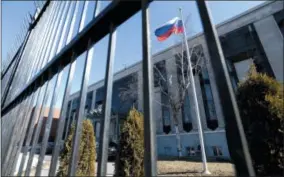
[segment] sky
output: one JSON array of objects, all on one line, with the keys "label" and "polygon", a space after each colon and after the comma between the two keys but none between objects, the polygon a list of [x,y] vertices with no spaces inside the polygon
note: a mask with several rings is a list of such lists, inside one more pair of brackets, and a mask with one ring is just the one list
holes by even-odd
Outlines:
[{"label": "sky", "polygon": [[[186,23],[186,30],[189,37],[202,31],[202,27],[195,1],[153,1],[149,7],[151,42],[151,53],[154,54],[171,46],[180,41],[179,36],[172,36],[164,42],[158,42],[154,34],[155,29],[175,17],[180,15],[179,14],[178,8],[181,7],[183,12],[183,17]],[[115,54],[114,72],[116,72],[135,63],[139,62],[142,58],[141,17],[141,12],[139,12],[133,16],[117,28],[117,34]],[[35,8],[33,1],[2,1],[2,61],[6,56],[6,55],[14,41],[13,41],[16,34],[20,33],[20,28],[25,16],[29,11],[33,15]],[[247,10],[264,2],[265,1],[208,1],[208,6],[210,10],[214,24],[218,24]],[[105,74],[108,40],[108,34],[94,46],[94,52],[91,69],[91,73],[89,85],[98,81],[104,78]],[[77,59],[74,82],[71,91],[73,93],[79,90],[82,74],[83,64],[85,53],[84,53]],[[92,8],[94,8],[94,1],[90,1],[90,5],[88,12],[86,24],[91,21]],[[100,11],[106,7],[111,1],[102,1]],[[77,34],[73,34],[74,37]]]}]

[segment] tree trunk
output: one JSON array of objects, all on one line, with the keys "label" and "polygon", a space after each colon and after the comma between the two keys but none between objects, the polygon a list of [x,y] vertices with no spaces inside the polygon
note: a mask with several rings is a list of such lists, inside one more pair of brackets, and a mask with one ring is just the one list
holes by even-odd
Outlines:
[{"label": "tree trunk", "polygon": [[180,158],[182,156],[181,143],[180,139],[180,135],[178,127],[178,124],[176,124],[175,127],[176,139],[177,143],[177,147],[178,157]]},{"label": "tree trunk", "polygon": [[178,157],[180,158],[182,155],[181,143],[180,138],[180,134],[178,126],[178,115],[176,111],[174,110],[172,110],[173,114],[174,121],[175,127],[176,141],[177,145],[177,149]]}]

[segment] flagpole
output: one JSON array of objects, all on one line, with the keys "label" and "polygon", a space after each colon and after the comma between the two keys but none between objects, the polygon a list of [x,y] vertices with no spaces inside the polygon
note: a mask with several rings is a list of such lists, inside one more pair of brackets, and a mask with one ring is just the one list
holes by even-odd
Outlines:
[{"label": "flagpole", "polygon": [[199,109],[197,97],[195,83],[192,68],[191,62],[191,58],[190,54],[187,40],[187,36],[185,26],[183,21],[182,10],[183,9],[179,8],[180,16],[182,22],[183,30],[183,35],[185,43],[186,51],[186,53],[188,61],[190,73],[190,78],[193,94],[195,107],[195,111],[197,120],[198,130],[199,138],[200,142],[202,159],[203,163],[203,174],[211,174],[209,170],[207,165],[207,161],[205,149],[203,133],[201,122]]}]

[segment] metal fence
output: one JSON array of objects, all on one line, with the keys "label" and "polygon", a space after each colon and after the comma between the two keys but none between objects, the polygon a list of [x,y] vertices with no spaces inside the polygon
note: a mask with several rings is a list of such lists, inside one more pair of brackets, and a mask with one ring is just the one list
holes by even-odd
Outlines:
[{"label": "metal fence", "polygon": [[[92,20],[86,25],[87,7],[91,1],[46,1],[37,17],[31,23],[23,43],[15,56],[15,60],[5,72],[9,73],[5,79],[2,95],[1,110],[2,116],[1,120],[2,126],[2,161],[1,166],[3,175],[14,175],[15,167],[20,153],[23,152],[17,175],[22,175],[26,159],[27,165],[24,176],[29,176],[45,113],[44,105],[50,107],[45,127],[35,175],[40,176],[53,118],[54,106],[58,98],[58,90],[62,83],[63,70],[67,71],[67,76],[56,135],[49,173],[49,177],[55,175],[59,156],[66,115],[68,100],[74,76],[76,59],[86,51],[82,73],[82,81],[80,86],[79,107],[75,118],[76,122],[72,151],[68,171],[68,176],[75,176],[78,157],[77,155],[82,126],[88,84],[92,62],[92,57],[95,52],[93,46],[105,36],[109,34],[106,70],[104,85],[105,91],[103,109],[103,119],[101,119],[100,141],[97,176],[106,176],[106,169],[110,119],[111,115],[111,102],[113,79],[114,52],[116,45],[116,28],[139,11],[142,11],[142,27],[143,79],[144,117],[145,159],[145,176],[157,176],[155,121],[152,115],[152,75],[150,47],[149,20],[148,7],[152,0],[131,1],[115,0],[100,12],[100,1],[96,1]],[[228,105],[227,109],[223,110],[226,123],[227,138],[235,141],[228,140],[230,152],[235,164],[238,174],[253,175],[250,159],[241,124],[238,110],[216,31],[212,26],[205,2],[202,0],[197,2],[213,67],[215,77],[219,78],[217,82],[218,89],[222,94],[221,103]],[[79,2],[83,3],[83,5],[80,11]],[[76,26],[76,19],[79,19],[79,25]],[[234,153],[235,149],[239,152]]]}]

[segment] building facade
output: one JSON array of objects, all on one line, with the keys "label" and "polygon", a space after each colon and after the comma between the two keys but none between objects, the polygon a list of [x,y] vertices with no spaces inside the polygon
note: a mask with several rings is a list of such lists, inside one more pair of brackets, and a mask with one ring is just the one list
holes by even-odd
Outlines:
[{"label": "building facade", "polygon": [[[270,1],[262,4],[218,25],[217,30],[223,50],[233,87],[236,90],[238,82],[244,79],[249,68],[253,62],[256,66],[258,71],[266,73],[283,83],[283,50],[284,20],[283,1]],[[200,33],[188,39],[189,48],[195,46],[198,51],[202,56],[201,62],[202,66],[194,76],[202,125],[204,132],[206,150],[206,154],[211,157],[218,157],[230,159],[225,132],[225,124],[222,112],[222,109],[226,109],[226,105],[221,105],[215,82],[218,78],[214,78],[204,34]],[[119,130],[118,126],[126,116],[128,110],[134,105],[141,111],[143,111],[142,63],[137,63],[124,70],[115,73],[114,77],[112,101],[112,108],[113,116],[111,120],[110,135],[115,142],[118,138]],[[163,105],[168,104],[168,98],[162,93],[155,74],[154,75],[154,91],[153,96],[154,100],[154,115],[156,119],[157,151],[159,156],[178,156],[174,123],[173,124],[172,115],[171,109]],[[193,90],[189,89],[183,106],[178,117],[178,128],[180,132],[182,151],[183,156],[196,156],[200,150],[196,119],[193,106],[192,91]],[[172,77],[173,86],[179,86],[179,81],[178,76],[180,72],[177,66],[177,55],[181,48],[181,43],[167,49],[152,56],[153,64],[162,74],[166,78]],[[87,113],[91,110],[99,107],[103,104],[104,88],[104,81],[102,80],[89,86],[85,108]],[[70,123],[79,106],[79,92],[70,96],[66,124]],[[135,88],[134,99],[122,100],[120,94],[122,88],[127,88],[134,79],[136,84]],[[97,139],[99,139],[100,117],[93,120]],[[167,86],[170,91],[176,88]],[[191,58],[194,64],[194,57]]]}]

